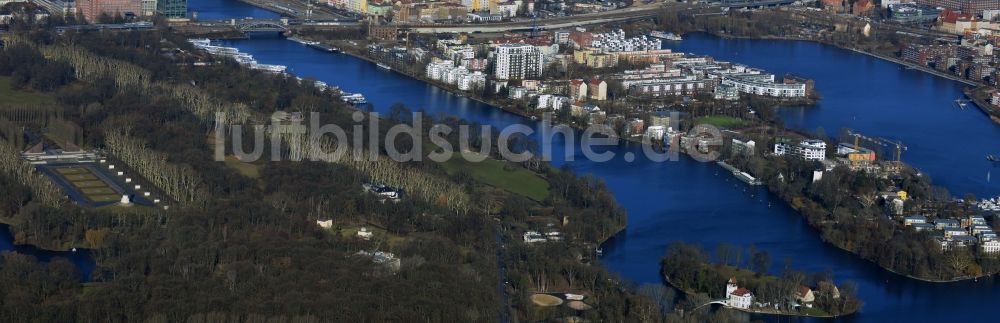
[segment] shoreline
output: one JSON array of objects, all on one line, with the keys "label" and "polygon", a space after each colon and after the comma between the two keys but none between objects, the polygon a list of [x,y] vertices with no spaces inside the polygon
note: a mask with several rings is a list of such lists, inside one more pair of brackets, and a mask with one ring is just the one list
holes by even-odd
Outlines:
[{"label": "shoreline", "polygon": [[[976,277],[971,277],[955,278],[944,280],[925,278],[899,273],[889,268],[884,267],[873,260],[868,259],[853,251],[844,248],[831,242],[826,241],[820,234],[817,238],[839,249],[847,252],[861,259],[868,261],[889,272],[900,276],[920,281],[932,283],[946,283],[957,282],[976,279],[995,275],[997,273]],[[530,118],[532,116],[520,111],[514,110],[471,96],[466,93],[440,85],[436,82],[412,75],[406,72],[393,69],[390,72],[395,72],[410,78],[447,91],[454,94],[462,94],[462,96],[492,107],[526,118]],[[363,60],[372,64],[379,63],[368,57],[344,50],[342,46],[340,53]],[[606,242],[624,232],[627,227],[627,222],[624,226],[608,237],[597,243],[598,248],[602,248]],[[801,39],[779,38],[761,38],[767,40],[799,40]],[[633,138],[619,138],[625,142],[642,142]],[[813,41],[822,45],[826,45],[849,50],[849,49],[821,42]],[[804,217],[801,211],[793,207],[792,208],[798,215]],[[574,129],[581,130],[579,126],[568,125]],[[782,199],[783,202],[791,207],[791,203]],[[810,225],[810,227],[818,231],[814,226]],[[756,38],[741,38],[754,40]],[[726,37],[709,33],[719,37]],[[872,54],[871,57],[879,58]],[[859,54],[864,52],[857,51]]]},{"label": "shoreline", "polygon": [[927,67],[908,62],[898,58],[878,53],[872,52],[850,47],[846,47],[831,43],[807,38],[788,37],[778,36],[763,36],[759,37],[737,36],[726,34],[721,34],[705,31],[694,31],[712,35],[717,37],[731,39],[758,40],[802,41],[805,42],[810,42],[837,48],[868,56],[900,65],[906,68],[923,72],[953,81],[959,82],[971,86],[980,87],[985,85],[985,84],[946,73]]},{"label": "shoreline", "polygon": [[[719,304],[726,309],[733,310],[750,314],[780,316],[814,318],[823,318],[827,319],[838,318],[854,315],[859,313],[859,311],[838,315],[813,315],[798,313],[794,313],[782,311],[764,311],[752,309],[745,309],[728,306],[729,305]],[[696,295],[699,293],[686,289],[682,288],[671,281],[668,275],[664,274],[659,274],[669,286],[681,292],[686,296],[692,295]],[[708,303],[701,306],[706,306],[713,303]]]},{"label": "shoreline", "polygon": [[[511,109],[500,103],[488,101],[477,96],[450,86],[446,86],[445,84],[403,71],[396,69],[389,69],[389,72],[393,72],[424,83],[446,91],[456,96],[469,99],[502,111],[533,121],[540,121],[537,116],[520,110]],[[341,46],[340,54],[344,54],[374,64],[382,64],[364,55],[355,53],[344,48],[354,48]],[[614,136],[623,142],[643,144],[642,136],[630,136],[628,137]],[[579,131],[585,131],[586,127],[580,125],[562,122],[553,122],[553,124],[564,125]]]},{"label": "shoreline", "polygon": [[[393,73],[397,73],[409,78],[446,91],[454,95],[469,99],[505,112],[513,114],[520,117],[534,121],[536,117],[521,111],[507,108],[500,104],[493,103],[452,87],[444,86],[438,82],[395,69],[389,69],[388,72]],[[604,243],[624,232],[627,227],[627,219],[626,223],[617,227],[605,237],[599,241],[594,242],[598,248],[603,248]],[[341,50],[335,54],[344,54],[367,62],[373,64],[380,64],[380,63],[364,55],[357,54],[349,50],[343,50],[347,48],[355,49],[352,47],[348,47],[340,46]],[[630,138],[625,138],[619,137],[620,141],[629,142],[641,143],[641,140],[637,140]],[[576,130],[584,130],[577,126],[571,125],[566,125]]]}]

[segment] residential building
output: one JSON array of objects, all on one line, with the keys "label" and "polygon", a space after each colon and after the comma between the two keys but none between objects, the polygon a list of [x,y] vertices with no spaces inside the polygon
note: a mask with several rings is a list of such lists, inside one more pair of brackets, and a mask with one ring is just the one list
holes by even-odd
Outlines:
[{"label": "residential building", "polygon": [[788,84],[775,82],[774,75],[770,74],[763,74],[759,75],[731,75],[723,77],[722,84],[733,86],[740,92],[745,93],[764,96],[781,97],[804,97],[807,95],[806,90],[806,84],[798,83]]},{"label": "residential building", "polygon": [[934,230],[934,226],[933,224],[925,223],[917,223],[910,225],[914,230],[919,232],[922,231],[929,231]]},{"label": "residential building", "polygon": [[749,309],[752,302],[753,296],[751,292],[745,288],[738,287],[735,277],[732,277],[728,282],[726,288],[726,305],[730,307],[744,309]]},{"label": "residential building", "polygon": [[739,100],[739,91],[737,87],[733,85],[729,84],[719,84],[715,89],[714,94],[714,98],[718,100],[727,100],[732,101]]},{"label": "residential building", "polygon": [[464,6],[470,11],[475,12],[484,11],[488,11],[490,7],[490,3],[496,1],[492,0],[462,0],[461,3]]},{"label": "residential building", "polygon": [[398,28],[393,26],[374,26],[370,28],[370,33],[369,37],[372,39],[384,41],[394,41],[398,40],[399,34]]},{"label": "residential building", "polygon": [[985,10],[996,9],[1000,8],[1000,0],[916,0],[915,2],[919,4],[949,9],[975,15],[980,15]]},{"label": "residential building", "polygon": [[369,230],[365,227],[361,227],[358,231],[356,235],[359,238],[363,240],[370,240],[373,236],[373,232]]},{"label": "residential building", "polygon": [[603,80],[597,79],[592,79],[587,86],[589,94],[589,98],[593,100],[602,101],[607,100],[607,82]]},{"label": "residential building", "polygon": [[327,4],[350,12],[365,14],[367,11],[368,4],[368,0],[328,0]]},{"label": "residential building", "polygon": [[568,103],[570,99],[566,97],[562,96],[547,94],[542,94],[538,96],[536,108],[539,109],[550,109],[556,111],[562,110]]},{"label": "residential building", "polygon": [[547,240],[544,235],[536,231],[526,231],[523,235],[523,240],[525,243],[529,243],[546,242]]},{"label": "residential building", "polygon": [[755,154],[755,141],[751,140],[742,140],[737,138],[733,138],[731,142],[731,147],[733,155],[752,156]]},{"label": "residential building", "polygon": [[958,220],[954,219],[943,219],[939,218],[934,221],[935,225],[935,229],[942,230],[946,228],[960,228],[960,223]]},{"label": "residential building", "polygon": [[97,22],[99,17],[103,14],[111,16],[132,14],[135,15],[141,14],[141,0],[76,0],[77,12],[82,15],[89,22]]},{"label": "residential building", "polygon": [[800,286],[795,293],[795,298],[797,302],[804,303],[811,303],[815,301],[815,295],[809,287],[805,286]]},{"label": "residential building", "polygon": [[672,127],[671,122],[671,116],[669,111],[661,110],[657,110],[650,115],[650,122],[651,126],[663,126],[668,128]]},{"label": "residential building", "polygon": [[540,77],[542,73],[543,63],[543,57],[540,51],[532,45],[524,44],[500,44],[495,47],[495,64],[494,76],[500,80],[512,80],[531,79]]},{"label": "residential building", "polygon": [[975,225],[971,227],[970,226],[969,232],[973,235],[980,235],[981,233],[988,232],[993,232],[991,227],[990,227],[986,225]]},{"label": "residential building", "polygon": [[651,126],[646,129],[646,136],[651,139],[658,140],[662,140],[667,131],[667,127],[660,125],[654,125],[656,126]]},{"label": "residential building", "polygon": [[991,241],[986,241],[981,243],[981,247],[983,252],[986,253],[1000,253],[1000,241],[993,240]]},{"label": "residential building", "polygon": [[644,134],[645,126],[645,122],[641,119],[636,118],[627,122],[625,131],[623,132],[627,135],[640,135]]},{"label": "residential building", "polygon": [[158,9],[158,0],[140,0],[140,16],[153,16],[157,13]]},{"label": "residential building", "polygon": [[486,75],[479,71],[475,71],[461,76],[458,80],[457,86],[459,90],[467,91],[484,88],[486,83]]},{"label": "residential building", "polygon": [[796,156],[808,161],[821,161],[825,160],[826,152],[826,144],[823,140],[810,139],[804,140],[795,145],[791,145],[786,142],[779,142],[774,145],[774,154],[779,156],[789,154]]},{"label": "residential building", "polygon": [[926,217],[918,215],[910,215],[903,218],[903,224],[907,226],[914,224],[923,223],[927,223],[926,218]]},{"label": "residential building", "polygon": [[518,16],[517,15],[520,1],[517,2],[513,1],[504,1],[497,3],[490,8],[490,13],[493,14],[499,15],[506,18]]},{"label": "residential building", "polygon": [[944,239],[953,239],[954,237],[961,236],[968,236],[969,234],[967,231],[959,228],[946,228],[942,230]]},{"label": "residential building", "polygon": [[369,16],[378,17],[385,17],[392,13],[394,8],[393,4],[387,1],[380,3],[371,2],[367,4],[367,9],[365,13]]},{"label": "residential building", "polygon": [[570,80],[569,87],[569,97],[574,100],[578,100],[581,101],[586,100],[588,93],[589,95],[588,86],[588,82],[581,79],[576,79],[574,80]]},{"label": "residential building", "polygon": [[156,12],[165,17],[169,19],[182,19],[186,18],[187,14],[187,10],[188,0],[156,0]]}]

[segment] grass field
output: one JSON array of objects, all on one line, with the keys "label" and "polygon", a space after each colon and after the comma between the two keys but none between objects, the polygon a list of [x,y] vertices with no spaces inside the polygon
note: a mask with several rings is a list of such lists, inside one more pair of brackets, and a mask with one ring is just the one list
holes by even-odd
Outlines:
[{"label": "grass field", "polygon": [[77,180],[71,179],[67,177],[75,187],[83,189],[86,188],[98,188],[107,187],[107,184],[102,181],[98,180]]},{"label": "grass field", "polygon": [[466,160],[457,153],[448,161],[442,165],[449,174],[454,174],[460,171],[466,171],[477,181],[487,185],[503,189],[513,193],[521,195],[536,201],[541,201],[549,196],[549,183],[531,171],[520,167],[514,167],[510,170],[504,169],[505,162],[489,158],[481,162],[475,163]]},{"label": "grass field", "polygon": [[90,169],[83,167],[61,167],[54,169],[57,173],[69,182],[82,193],[88,199],[94,202],[111,202],[120,200],[121,195],[116,191],[107,183],[97,177]]},{"label": "grass field", "polygon": [[226,157],[224,162],[226,166],[231,168],[235,170],[242,175],[253,179],[257,179],[260,175],[260,171],[258,165],[251,163],[242,162],[234,156],[230,155]]},{"label": "grass field", "polygon": [[53,97],[45,93],[20,91],[12,90],[10,85],[11,81],[9,76],[0,76],[0,104],[29,105],[45,105],[54,103]]},{"label": "grass field", "polygon": [[705,117],[702,117],[695,120],[695,124],[708,124],[716,126],[716,127],[733,129],[740,128],[747,126],[749,124],[745,121],[737,118],[725,116],[709,116]]}]

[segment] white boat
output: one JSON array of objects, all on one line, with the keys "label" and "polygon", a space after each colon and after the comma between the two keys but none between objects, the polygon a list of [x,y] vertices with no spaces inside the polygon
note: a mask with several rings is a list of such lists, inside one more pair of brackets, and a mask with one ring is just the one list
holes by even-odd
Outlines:
[{"label": "white boat", "polygon": [[380,68],[388,70],[391,70],[391,67],[387,65],[381,63],[377,63],[377,66]]},{"label": "white boat", "polygon": [[674,41],[681,41],[682,37],[671,32],[653,31],[650,34],[651,37],[667,40]]},{"label": "white boat", "polygon": [[193,45],[197,47],[202,46],[209,46],[211,42],[210,39],[204,38],[200,38],[202,39],[189,39],[188,41]]},{"label": "white boat", "polygon": [[249,65],[252,69],[262,70],[266,72],[274,73],[279,74],[277,73],[282,73],[286,71],[287,67],[283,65],[263,64],[254,63]]},{"label": "white boat", "polygon": [[344,101],[348,103],[355,104],[366,104],[367,102],[365,98],[362,94],[356,93],[348,93],[344,92],[346,93],[342,93],[341,98]]}]

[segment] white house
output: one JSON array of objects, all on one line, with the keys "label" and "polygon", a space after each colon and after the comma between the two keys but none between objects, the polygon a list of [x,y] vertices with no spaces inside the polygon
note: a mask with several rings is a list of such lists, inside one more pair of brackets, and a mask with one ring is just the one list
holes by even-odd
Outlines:
[{"label": "white house", "polygon": [[545,236],[540,233],[536,231],[528,231],[523,234],[523,239],[525,243],[527,243],[546,242],[547,240]]},{"label": "white house", "polygon": [[331,228],[333,223],[332,220],[316,220],[317,225],[321,227],[322,228],[327,229]]},{"label": "white house", "polygon": [[654,125],[656,126],[651,126],[647,128],[646,132],[646,136],[652,139],[658,140],[662,140],[666,132],[666,127],[661,125]]},{"label": "white house", "polygon": [[368,230],[366,227],[362,227],[358,230],[357,235],[358,237],[364,240],[370,240],[373,236],[373,232]]},{"label": "white house", "polygon": [[993,240],[991,241],[986,241],[981,243],[982,251],[985,253],[1000,253],[1000,241]]},{"label": "white house", "polygon": [[753,296],[751,292],[745,288],[738,287],[735,277],[733,277],[727,282],[726,293],[726,305],[730,307],[744,309],[748,309],[752,302]]},{"label": "white house", "polygon": [[784,142],[779,142],[774,145],[774,154],[779,156],[789,154],[796,156],[808,161],[821,161],[825,160],[826,152],[826,143],[821,140],[810,139],[801,141],[798,145],[793,146]]}]

